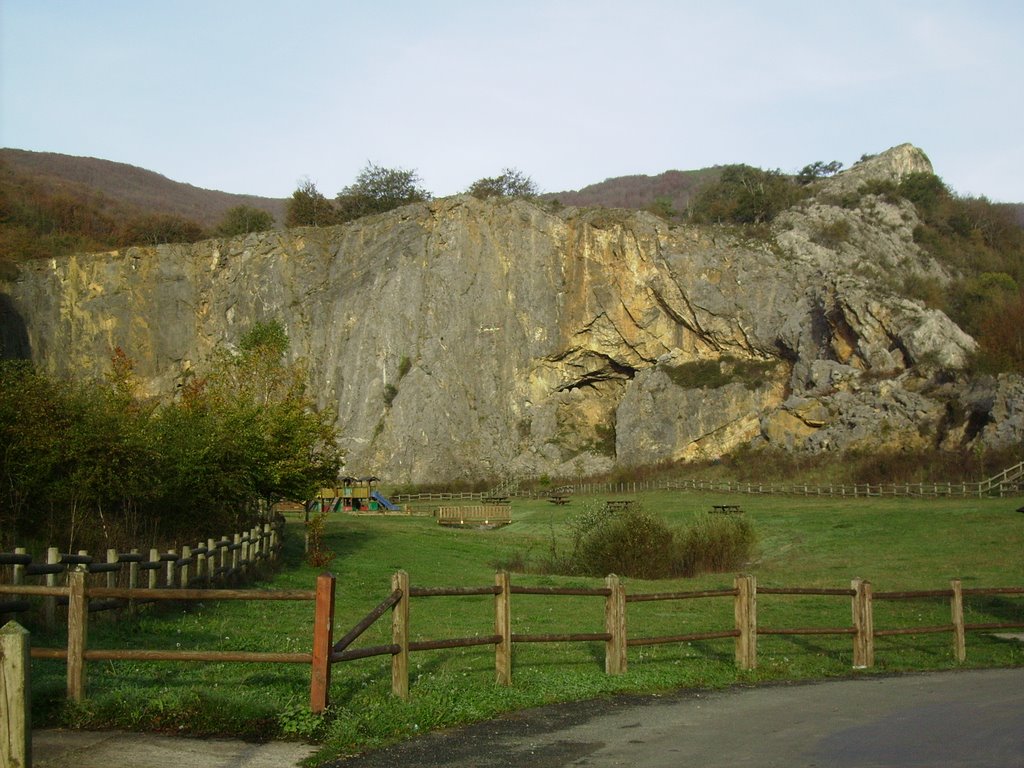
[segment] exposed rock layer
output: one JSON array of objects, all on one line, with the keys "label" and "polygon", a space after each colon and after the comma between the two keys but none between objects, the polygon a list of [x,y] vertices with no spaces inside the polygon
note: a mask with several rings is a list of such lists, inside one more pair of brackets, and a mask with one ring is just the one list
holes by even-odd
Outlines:
[{"label": "exposed rock layer", "polygon": [[914,208],[870,198],[850,211],[827,202],[857,186],[857,176],[931,170],[923,153],[905,144],[822,185],[817,197],[778,217],[772,239],[750,240],[722,228],[672,227],[649,214],[610,210],[549,210],[527,202],[483,202],[462,196],[407,207],[340,227],[273,232],[236,239],[78,256],[32,264],[0,294],[0,317],[6,354],[29,354],[40,366],[61,377],[98,374],[116,345],[128,352],[150,394],[170,394],[183,373],[221,344],[233,344],[255,320],[280,319],[290,335],[292,356],[306,359],[318,403],[335,408],[350,472],[374,472],[395,481],[428,481],[522,474],[567,475],[673,459],[717,456],[752,441],[798,450],[837,450],[868,445],[1003,444],[1021,440],[1020,380],[953,385],[975,343],[945,316],[892,293],[895,276],[912,271],[943,275],[913,244]]}]

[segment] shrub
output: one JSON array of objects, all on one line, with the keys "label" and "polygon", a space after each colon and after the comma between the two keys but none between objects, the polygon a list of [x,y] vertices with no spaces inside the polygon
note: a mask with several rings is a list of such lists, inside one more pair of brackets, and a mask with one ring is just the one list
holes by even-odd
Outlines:
[{"label": "shrub", "polygon": [[845,219],[840,219],[828,224],[823,224],[812,234],[812,241],[827,248],[834,248],[839,245],[850,240],[851,228],[849,222]]},{"label": "shrub", "polygon": [[704,515],[678,535],[676,560],[673,564],[673,570],[677,575],[690,576],[708,572],[724,572],[738,568],[752,556],[756,539],[753,527],[745,518],[733,516]]},{"label": "shrub", "polygon": [[660,518],[636,506],[622,510],[592,505],[569,521],[573,545],[571,556],[560,556],[554,548],[543,565],[548,572],[595,576],[614,574],[633,578],[656,579],[696,575],[703,572],[719,572],[738,567],[751,557],[755,542],[754,528],[744,518],[703,515],[690,526],[681,530],[673,530]]},{"label": "shrub", "polygon": [[574,553],[574,560],[580,573],[593,576],[601,576],[613,573],[623,576],[650,579],[666,578],[673,575],[674,534],[664,521],[642,510],[629,509],[606,515],[578,541]]}]

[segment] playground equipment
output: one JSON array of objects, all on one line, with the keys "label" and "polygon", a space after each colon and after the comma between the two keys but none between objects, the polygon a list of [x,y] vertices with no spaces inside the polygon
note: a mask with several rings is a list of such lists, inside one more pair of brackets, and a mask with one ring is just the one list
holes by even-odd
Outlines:
[{"label": "playground equipment", "polygon": [[388,511],[399,511],[400,507],[396,505],[375,489],[374,484],[380,479],[374,476],[358,478],[347,476],[340,479],[341,485],[329,488],[321,488],[316,499],[321,510],[355,512],[365,511],[376,512],[382,509]]}]

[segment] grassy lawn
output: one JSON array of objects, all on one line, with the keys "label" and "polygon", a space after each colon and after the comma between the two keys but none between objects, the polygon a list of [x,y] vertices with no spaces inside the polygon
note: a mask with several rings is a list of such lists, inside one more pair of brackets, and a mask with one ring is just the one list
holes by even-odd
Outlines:
[{"label": "grassy lawn", "polygon": [[[63,705],[63,663],[33,661],[34,721],[95,727],[112,726],[194,733],[232,733],[252,737],[313,737],[323,741],[322,759],[379,745],[432,729],[476,720],[526,706],[612,694],[854,674],[850,636],[765,636],[758,639],[758,670],[745,673],[734,668],[732,639],[631,648],[627,675],[605,676],[603,643],[525,644],[514,646],[512,687],[494,685],[494,652],[489,646],[414,653],[411,658],[411,702],[390,698],[390,659],[378,657],[334,665],[330,710],[320,718],[308,713],[309,669],[303,665],[96,662],[88,664],[87,699],[81,706]],[[875,590],[944,589],[955,576],[966,586],[1024,586],[1024,515],[1014,511],[1021,500],[815,499],[656,492],[637,496],[645,508],[680,526],[718,503],[741,503],[758,536],[757,555],[743,570],[756,576],[760,587],[848,587],[854,576],[870,580]],[[553,546],[567,547],[565,521],[587,501],[576,497],[564,508],[539,500],[513,502],[514,523],[498,530],[443,528],[430,517],[331,517],[326,545],[338,555],[329,569],[337,576],[337,639],[389,594],[391,573],[406,570],[414,587],[492,585],[497,565],[517,559],[536,560]],[[184,648],[215,650],[309,651],[313,608],[309,603],[211,603],[153,609],[136,620],[114,623],[96,615],[90,625],[89,648]],[[629,637],[681,634],[732,628],[732,598],[634,603],[628,605]],[[413,598],[410,622],[413,641],[492,634],[493,600],[489,597]],[[513,595],[513,633],[601,632],[604,606],[602,598]],[[758,596],[758,623],[761,628],[851,625],[848,597]],[[955,667],[949,632],[877,639],[875,668],[857,675]],[[949,623],[948,600],[938,599],[875,603],[875,629]],[[973,631],[967,638],[967,666],[1024,665],[1024,644]],[[317,571],[302,563],[302,524],[291,523],[285,565],[265,587],[312,589]],[[967,622],[1024,621],[1024,599],[1017,597],[968,598]],[[668,581],[625,580],[627,593],[731,588],[731,573]],[[513,573],[512,584],[602,586],[601,579]],[[357,642],[357,646],[391,642],[387,616]],[[37,645],[60,645],[61,636],[33,638]]]}]

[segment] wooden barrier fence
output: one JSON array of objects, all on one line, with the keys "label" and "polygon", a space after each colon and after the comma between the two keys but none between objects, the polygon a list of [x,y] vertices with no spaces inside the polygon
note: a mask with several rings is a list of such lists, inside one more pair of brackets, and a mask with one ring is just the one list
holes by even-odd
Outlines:
[{"label": "wooden barrier fence", "polygon": [[[1024,491],[1024,462],[1020,462],[991,477],[978,481],[916,483],[874,483],[817,485],[789,483],[757,483],[733,481],[713,481],[692,479],[678,480],[641,480],[621,482],[585,482],[561,486],[562,495],[573,493],[581,495],[611,495],[663,490],[754,495],[778,495],[844,498],[900,497],[921,498],[970,498],[1020,496]],[[484,500],[490,492],[399,493],[393,497],[396,502],[443,500]],[[510,496],[546,498],[552,489],[529,491],[516,488],[506,492]]]},{"label": "wooden barrier fence", "polygon": [[[297,663],[311,664],[310,705],[315,713],[326,708],[330,676],[328,658],[334,597],[334,577],[329,574],[320,575],[315,590],[189,589],[169,588],[157,590],[130,588],[89,587],[86,583],[86,572],[75,570],[67,573],[67,587],[17,585],[0,585],[0,594],[58,597],[66,597],[68,602],[67,648],[30,648],[30,658],[66,660],[67,669],[67,699],[78,702],[85,696],[86,662],[123,660],[144,661]],[[88,647],[88,621],[91,601],[109,599],[131,600],[143,598],[153,600],[198,601],[244,600],[249,601],[309,601],[315,603],[313,622],[313,649],[308,653],[229,651],[122,649],[93,649]]]},{"label": "wooden barrier fence", "polygon": [[495,505],[484,505],[441,507],[438,508],[435,515],[438,523],[444,525],[484,524],[489,525],[502,525],[512,523],[511,506],[503,503]]},{"label": "wooden barrier fence", "polygon": [[[391,655],[392,694],[404,700],[409,698],[409,656],[412,652],[494,645],[496,682],[505,686],[512,683],[512,646],[518,643],[603,642],[606,674],[618,675],[628,671],[628,648],[733,638],[736,665],[743,670],[757,667],[757,637],[771,635],[850,635],[853,668],[874,666],[874,638],[894,635],[950,632],[953,637],[953,654],[959,663],[966,659],[966,631],[1024,628],[1024,622],[970,623],[964,622],[963,596],[1024,595],[1024,587],[963,588],[959,580],[952,580],[949,589],[920,591],[872,593],[870,581],[854,579],[849,589],[798,588],[794,587],[758,588],[754,576],[736,576],[732,589],[628,594],[617,576],[608,576],[602,588],[539,587],[512,585],[507,572],[497,572],[493,586],[420,588],[410,585],[408,574],[401,570],[392,576],[390,594],[336,643],[332,639],[335,616],[335,578],[329,573],[319,575],[315,590],[134,589],[86,586],[85,571],[69,571],[67,587],[0,585],[0,594],[68,597],[68,648],[31,648],[31,658],[67,659],[67,697],[78,702],[85,694],[85,662],[111,660],[305,663],[311,666],[310,703],[312,712],[321,712],[328,704],[332,664],[381,655]],[[307,600],[315,602],[310,653],[266,653],[227,651],[104,650],[88,648],[87,630],[90,600],[135,600],[144,598],[174,600]],[[732,598],[734,625],[705,632],[643,637],[627,635],[627,607],[632,602],[681,601]],[[494,598],[493,633],[422,641],[410,641],[410,599],[490,595]],[[512,632],[511,595],[577,596],[598,597],[604,599],[604,626],[596,631],[534,634]],[[758,625],[758,595],[843,597],[852,601],[850,626],[781,628]],[[935,626],[874,629],[873,600],[933,599],[937,596],[950,599],[950,623]],[[355,641],[390,610],[391,616],[391,643],[371,647],[353,648]]]},{"label": "wooden barrier fence", "polygon": [[[45,586],[57,587],[60,575],[79,569],[93,576],[93,584],[112,588],[121,585],[140,592],[138,597],[127,601],[116,599],[90,601],[89,610],[95,612],[124,607],[133,613],[138,604],[155,599],[147,590],[201,587],[235,584],[278,556],[282,548],[283,519],[250,528],[246,532],[198,543],[195,547],[183,546],[180,552],[173,549],[162,553],[153,547],[146,558],[136,548],[126,553],[108,549],[102,561],[82,549],[77,554],[61,553],[57,547],[47,548],[46,563],[39,563],[22,547],[8,553],[0,552],[0,566],[10,566],[9,583],[14,586],[26,585],[31,578],[45,578]],[[24,599],[0,600],[0,616],[27,613],[32,607],[30,601]],[[42,602],[42,621],[50,629],[56,624],[56,607],[61,600],[49,594]],[[0,571],[0,583],[5,580]]]},{"label": "wooden barrier fence", "polygon": [[[965,631],[1024,628],[1024,622],[984,623],[965,624],[963,617],[964,595],[1024,595],[1024,587],[963,588],[959,580],[953,580],[948,590],[872,593],[870,582],[855,578],[848,589],[802,588],[758,588],[754,576],[736,576],[732,589],[662,593],[640,593],[628,595],[617,576],[608,576],[604,588],[525,587],[511,584],[507,572],[497,573],[494,586],[438,588],[410,587],[407,573],[400,571],[393,576],[391,593],[332,647],[330,663],[389,654],[392,658],[392,693],[403,700],[409,697],[408,660],[410,652],[488,645],[495,647],[496,682],[503,685],[512,684],[511,648],[514,643],[604,642],[606,673],[619,675],[627,671],[629,647],[734,638],[736,665],[743,670],[757,667],[757,637],[772,635],[849,635],[852,639],[852,666],[859,669],[874,666],[874,638],[893,635],[950,632],[954,637],[953,650],[958,663],[966,659]],[[734,626],[706,632],[653,637],[628,637],[627,632],[627,604],[637,602],[690,600],[732,597],[734,605]],[[411,598],[467,596],[472,595],[494,595],[494,634],[413,642],[409,640],[409,603]],[[511,595],[586,596],[602,597],[605,601],[605,624],[602,631],[536,635],[512,633],[510,599]],[[851,625],[835,627],[766,628],[757,624],[757,595],[845,597],[851,600]],[[926,599],[938,597],[950,598],[951,622],[938,626],[875,630],[873,619],[873,600]],[[390,610],[392,615],[392,643],[371,647],[353,648],[354,641]]]}]

